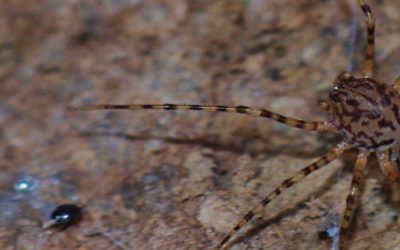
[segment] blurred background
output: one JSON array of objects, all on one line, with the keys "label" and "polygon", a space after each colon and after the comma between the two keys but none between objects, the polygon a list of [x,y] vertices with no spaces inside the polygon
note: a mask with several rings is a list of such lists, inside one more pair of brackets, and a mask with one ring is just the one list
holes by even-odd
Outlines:
[{"label": "blurred background", "polygon": [[[328,134],[319,134],[286,127],[271,121],[232,114],[207,114],[194,112],[136,111],[100,111],[84,112],[68,111],[66,106],[99,103],[165,103],[244,105],[264,107],[291,117],[313,120],[328,118],[316,104],[339,73],[347,69],[358,73],[362,64],[365,35],[365,19],[354,0],[268,0],[173,0],[40,0],[36,1],[0,0],[0,7],[0,217],[0,245],[2,249],[209,249],[251,208],[285,179],[323,154],[340,139]],[[311,176],[276,200],[266,209],[264,218],[247,226],[232,249],[335,249],[338,240],[335,234],[348,190],[354,159],[353,151],[327,168]],[[398,215],[399,209],[399,190],[384,179],[373,160],[368,170],[352,229],[352,249],[396,249],[400,244]],[[400,4],[395,1],[369,0],[377,21],[377,79],[390,83],[400,74]],[[65,230],[46,230],[41,227],[55,207],[64,203],[73,203],[83,208],[84,221]]]}]

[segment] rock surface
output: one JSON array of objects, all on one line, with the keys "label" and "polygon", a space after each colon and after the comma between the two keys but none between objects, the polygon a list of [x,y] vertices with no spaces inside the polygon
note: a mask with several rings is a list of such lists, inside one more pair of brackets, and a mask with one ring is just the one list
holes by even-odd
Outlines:
[{"label": "rock surface", "polygon": [[[1,158],[0,205],[0,249],[210,249],[238,219],[285,179],[320,156],[340,139],[328,134],[318,134],[291,128],[266,120],[231,114],[208,114],[192,112],[136,111],[109,111],[77,112],[67,111],[66,106],[94,103],[188,103],[262,106],[289,116],[305,119],[322,119],[326,117],[315,102],[326,92],[337,74],[344,70],[359,70],[362,63],[365,31],[364,18],[354,1],[274,0],[227,1],[139,0],[68,1],[52,0],[26,1],[0,1],[0,154]],[[245,228],[250,231],[232,245],[233,249],[334,249],[336,240],[322,235],[335,231],[347,194],[355,152],[350,152],[341,160],[337,160],[327,168],[311,176],[270,204],[264,213],[264,219]],[[351,233],[352,249],[398,249],[400,242],[398,187],[392,187],[379,171],[375,161],[371,161]],[[400,5],[394,1],[370,1],[377,20],[377,79],[390,83],[400,74]],[[84,222],[63,231],[42,229],[42,223],[48,219],[53,208],[62,203],[74,203],[84,208]]]}]

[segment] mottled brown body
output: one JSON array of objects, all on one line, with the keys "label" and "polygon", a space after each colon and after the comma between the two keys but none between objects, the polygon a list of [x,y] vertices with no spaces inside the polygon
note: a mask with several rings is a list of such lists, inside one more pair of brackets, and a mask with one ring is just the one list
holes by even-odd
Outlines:
[{"label": "mottled brown body", "polygon": [[259,213],[275,198],[310,174],[322,168],[340,156],[348,149],[355,148],[359,150],[355,164],[349,193],[346,200],[346,206],[340,228],[339,249],[345,249],[348,229],[360,189],[364,171],[371,153],[375,153],[382,173],[392,181],[399,182],[400,176],[399,146],[400,142],[400,115],[399,111],[400,103],[400,77],[396,80],[394,85],[387,85],[373,78],[374,55],[375,49],[375,19],[371,10],[364,0],[357,0],[360,8],[366,17],[367,28],[366,51],[361,77],[355,77],[347,72],[340,74],[334,82],[327,101],[321,101],[321,105],[332,115],[328,121],[306,121],[287,117],[259,107],[214,105],[162,104],[127,104],[121,105],[101,104],[73,107],[74,110],[126,109],[133,110],[185,110],[215,112],[228,112],[266,118],[293,127],[320,132],[325,131],[337,133],[342,137],[342,141],[332,148],[322,157],[299,171],[289,178],[285,180],[256,206],[244,215],[240,221],[228,232],[215,247],[220,250],[241,228]]},{"label": "mottled brown body", "polygon": [[400,137],[400,95],[392,86],[380,82],[372,78],[367,77],[361,78],[356,78],[346,72],[338,77],[334,84],[333,88],[329,94],[329,110],[333,113],[331,122],[337,129],[342,136],[344,141],[362,150],[377,151],[384,150],[398,144]]}]

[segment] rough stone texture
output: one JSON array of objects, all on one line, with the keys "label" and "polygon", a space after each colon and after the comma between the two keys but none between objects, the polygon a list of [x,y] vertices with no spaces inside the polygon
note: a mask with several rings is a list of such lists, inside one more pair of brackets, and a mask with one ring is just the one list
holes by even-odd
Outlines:
[{"label": "rough stone texture", "polygon": [[[316,104],[338,73],[346,69],[360,70],[364,45],[364,18],[354,1],[280,0],[219,1],[147,0],[96,1],[84,0],[76,1],[42,0],[34,1],[0,1],[0,167],[0,249],[210,249],[240,217],[283,180],[322,154],[339,140],[333,136],[303,131],[265,120],[230,114],[206,114],[191,112],[137,112],[121,111],[71,112],[66,110],[66,106],[90,103],[209,103],[262,106],[286,115],[307,119],[321,119],[325,117]],[[233,244],[233,249],[334,249],[336,240],[319,239],[319,232],[329,229],[334,231],[338,223],[337,216],[342,213],[355,153],[351,152],[327,168],[313,175],[281,196],[266,209],[264,219],[246,227],[247,233]],[[353,226],[351,249],[400,249],[398,187],[392,187],[377,169],[376,162],[371,161]],[[391,83],[400,73],[400,4],[395,1],[370,1],[377,18],[377,78]],[[43,230],[41,226],[56,205],[69,202],[84,207],[85,217],[83,222],[64,231]]]}]

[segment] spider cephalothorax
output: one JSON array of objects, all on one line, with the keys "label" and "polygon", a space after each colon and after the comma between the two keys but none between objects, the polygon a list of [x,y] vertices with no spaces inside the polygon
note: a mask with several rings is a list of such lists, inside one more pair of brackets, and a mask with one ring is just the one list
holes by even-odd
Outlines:
[{"label": "spider cephalothorax", "polygon": [[335,81],[332,89],[329,93],[329,109],[332,113],[332,117],[331,121],[343,137],[344,141],[348,142],[358,148],[373,151],[386,149],[396,144],[399,140],[400,134],[398,133],[400,125],[400,115],[399,111],[400,103],[400,96],[392,86],[380,82],[372,78],[368,77],[355,78],[349,72],[343,72]]}]

